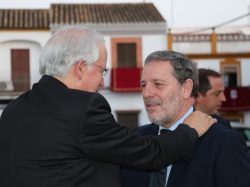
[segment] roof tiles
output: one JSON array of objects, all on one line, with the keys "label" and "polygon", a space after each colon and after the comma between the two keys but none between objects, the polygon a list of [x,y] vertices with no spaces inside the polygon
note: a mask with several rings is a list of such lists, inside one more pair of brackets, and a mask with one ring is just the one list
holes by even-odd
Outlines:
[{"label": "roof tiles", "polygon": [[0,9],[0,29],[49,29],[50,24],[81,24],[85,23],[102,24],[108,24],[131,23],[152,23],[165,22],[164,18],[161,15],[152,3],[128,3],[120,4],[115,4],[51,4],[50,9]]},{"label": "roof tiles", "polygon": [[164,18],[160,14],[152,3],[134,3],[136,4],[129,3],[124,4],[52,4],[51,7],[52,14],[51,21],[52,23],[63,24],[87,23],[136,23],[141,22],[139,23],[156,22],[165,22]]},{"label": "roof tiles", "polygon": [[45,9],[0,9],[0,29],[48,29],[49,27],[49,10]]}]

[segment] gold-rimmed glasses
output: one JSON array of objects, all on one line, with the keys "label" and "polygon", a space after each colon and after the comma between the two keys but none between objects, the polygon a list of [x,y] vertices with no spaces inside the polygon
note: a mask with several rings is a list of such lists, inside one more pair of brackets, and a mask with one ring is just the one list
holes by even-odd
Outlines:
[{"label": "gold-rimmed glasses", "polygon": [[105,66],[105,68],[99,65],[95,64],[92,64],[102,69],[102,76],[104,77],[108,72],[109,70],[110,72],[110,68],[106,68]]}]

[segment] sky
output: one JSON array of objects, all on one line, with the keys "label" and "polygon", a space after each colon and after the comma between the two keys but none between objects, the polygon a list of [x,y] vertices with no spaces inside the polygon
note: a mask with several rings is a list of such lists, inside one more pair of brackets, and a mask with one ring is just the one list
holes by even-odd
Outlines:
[{"label": "sky", "polygon": [[[3,8],[49,8],[50,3],[119,3],[123,3],[150,2],[154,3],[157,8],[167,22],[169,27],[175,28],[178,27],[211,27],[228,21],[243,15],[247,14],[250,10],[250,0],[0,0],[0,9]],[[250,24],[250,16],[249,16],[229,25],[243,25]]]}]

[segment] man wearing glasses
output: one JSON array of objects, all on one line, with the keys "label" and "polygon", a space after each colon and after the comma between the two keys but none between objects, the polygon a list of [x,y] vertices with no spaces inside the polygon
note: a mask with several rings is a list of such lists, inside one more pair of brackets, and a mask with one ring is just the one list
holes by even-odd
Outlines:
[{"label": "man wearing glasses", "polygon": [[103,96],[97,93],[98,89],[103,87],[103,77],[107,70],[106,66],[107,54],[103,39],[99,34],[92,30],[80,27],[69,27],[58,30],[48,41],[43,48],[40,59],[40,71],[43,76],[39,82],[33,85],[32,89],[15,100],[5,108],[0,119],[0,187],[12,187],[16,186],[23,187],[71,187],[75,186],[94,187],[120,187],[119,165],[143,169],[159,169],[168,163],[189,158],[194,144],[199,136],[203,135],[215,121],[199,111],[193,114],[171,134],[153,137],[149,136],[140,137],[132,131],[116,123],[108,103]]},{"label": "man wearing glasses", "polygon": [[99,65],[95,64],[92,64],[102,69],[102,75],[103,79],[104,77],[108,72],[109,70],[110,72],[110,68],[103,67]]}]

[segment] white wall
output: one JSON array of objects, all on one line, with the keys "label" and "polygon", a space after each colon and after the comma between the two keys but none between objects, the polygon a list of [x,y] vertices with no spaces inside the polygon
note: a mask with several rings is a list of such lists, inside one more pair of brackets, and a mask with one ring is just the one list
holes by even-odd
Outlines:
[{"label": "white wall", "polygon": [[249,53],[250,49],[250,42],[248,41],[232,41],[228,42],[217,42],[217,52],[220,53]]},{"label": "white wall", "polygon": [[1,31],[0,34],[1,35],[0,40],[0,44],[7,41],[23,41],[21,40],[27,41],[31,41],[37,43],[38,43],[42,46],[43,46],[51,35],[51,33],[48,29],[48,31]]},{"label": "white wall", "polygon": [[[107,51],[108,56],[107,57],[107,62],[106,67],[111,68],[112,66],[112,62],[111,47],[111,37],[109,36],[104,36],[105,44]],[[110,86],[111,82],[111,72],[107,72],[109,73],[104,77],[104,87],[107,88]]]},{"label": "white wall", "polygon": [[1,58],[0,63],[0,81],[9,81],[11,80],[11,76],[10,71],[11,73],[10,58],[10,52],[8,47],[7,49],[8,44],[1,44],[0,42],[0,60]]},{"label": "white wall", "polygon": [[249,112],[245,112],[244,124],[250,126],[250,112],[248,111]]},{"label": "white wall", "polygon": [[165,35],[144,35],[142,38],[142,57],[143,63],[144,65],[144,61],[149,54],[155,51],[160,50],[166,50],[167,48],[167,36]]},{"label": "white wall", "polygon": [[[241,63],[241,73],[242,75],[241,80],[242,86],[250,86],[250,73],[249,75],[250,67],[250,59],[240,59]],[[245,112],[244,124],[250,125],[250,112],[248,111],[249,112]]]},{"label": "white wall", "polygon": [[241,63],[241,70],[242,78],[241,76],[242,86],[250,86],[250,72],[249,74],[250,70],[250,59],[240,59]]},{"label": "white wall", "polygon": [[0,32],[1,36],[0,41],[0,56],[1,62],[0,75],[0,81],[10,81],[11,79],[11,49],[29,49],[30,53],[30,77],[31,85],[39,80],[40,76],[39,71],[39,58],[42,47],[48,39],[50,37],[51,33],[48,31],[14,31],[3,31],[5,32]]},{"label": "white wall", "polygon": [[187,42],[174,42],[173,45],[173,50],[186,54],[189,53],[189,54],[192,53],[198,54],[200,53],[207,54],[211,52],[211,47],[210,42],[191,42],[193,43]]},{"label": "white wall", "polygon": [[209,59],[205,60],[195,60],[193,61],[197,62],[197,67],[200,68],[206,68],[214,70],[220,72],[220,59]]},{"label": "white wall", "polygon": [[3,81],[11,81],[11,49],[29,49],[30,59],[30,81],[31,85],[30,86],[40,78],[39,69],[39,57],[41,49],[41,46],[37,43],[29,41],[23,41],[25,40],[21,41],[13,41],[1,43],[0,46],[1,55],[0,57],[2,60],[0,72],[0,80]]}]

